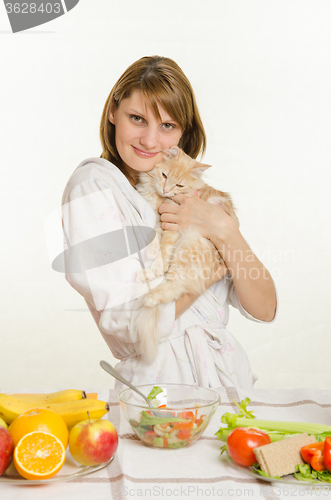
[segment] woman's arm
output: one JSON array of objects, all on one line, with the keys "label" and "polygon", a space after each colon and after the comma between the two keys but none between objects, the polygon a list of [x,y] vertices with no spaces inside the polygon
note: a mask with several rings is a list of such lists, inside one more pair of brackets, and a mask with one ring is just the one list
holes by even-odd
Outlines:
[{"label": "woman's arm", "polygon": [[[179,317],[197,300],[198,296],[186,293],[181,296],[175,303],[175,320]],[[223,277],[226,274],[227,270],[224,266],[220,270],[218,274],[211,277],[208,281],[206,285],[206,289],[207,289]]]},{"label": "woman's arm", "polygon": [[245,310],[251,314],[254,318],[264,321],[272,321],[276,312],[276,293],[273,280],[269,272],[257,257],[242,236],[238,228],[225,243],[220,234],[216,235],[212,241],[223,257],[230,272],[240,301]]},{"label": "woman's arm", "polygon": [[[166,230],[178,230],[193,226],[206,238],[210,239],[222,256],[231,274],[240,302],[247,312],[257,319],[265,321],[270,321],[274,318],[276,309],[276,293],[272,277],[268,271],[256,256],[243,237],[233,219],[219,206],[215,206],[196,197],[187,197],[183,195],[175,195],[174,200],[177,204],[162,203],[159,210],[161,214],[162,228]],[[187,297],[183,296],[176,305],[176,312],[184,311],[193,303],[196,298],[190,303]]]}]

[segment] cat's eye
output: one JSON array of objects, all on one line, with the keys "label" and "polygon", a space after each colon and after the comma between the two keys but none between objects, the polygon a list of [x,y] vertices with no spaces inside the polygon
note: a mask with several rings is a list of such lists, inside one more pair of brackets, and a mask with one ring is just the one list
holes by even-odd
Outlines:
[{"label": "cat's eye", "polygon": [[182,188],[185,186],[177,184],[176,185],[177,187]]},{"label": "cat's eye", "polygon": [[162,171],[162,176],[166,179],[167,179],[167,175],[163,172]]}]

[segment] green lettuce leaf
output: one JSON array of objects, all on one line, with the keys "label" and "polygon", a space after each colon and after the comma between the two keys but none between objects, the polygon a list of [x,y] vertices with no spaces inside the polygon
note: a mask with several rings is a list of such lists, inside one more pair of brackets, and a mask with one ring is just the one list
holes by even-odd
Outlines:
[{"label": "green lettuce leaf", "polygon": [[141,418],[139,424],[141,426],[145,426],[163,424],[173,422],[178,422],[187,421],[187,419],[185,419],[177,417],[158,417],[153,415],[149,415],[146,411],[142,411],[141,414]]},{"label": "green lettuce leaf", "polygon": [[261,470],[260,466],[257,462],[251,467],[250,468],[251,470],[260,474],[261,476],[276,479],[281,480],[283,479],[279,476],[271,476],[269,475],[265,472]]},{"label": "green lettuce leaf", "polygon": [[150,401],[156,398],[156,396],[162,392],[163,392],[163,390],[162,388],[158,386],[154,386],[153,388],[147,397]]}]

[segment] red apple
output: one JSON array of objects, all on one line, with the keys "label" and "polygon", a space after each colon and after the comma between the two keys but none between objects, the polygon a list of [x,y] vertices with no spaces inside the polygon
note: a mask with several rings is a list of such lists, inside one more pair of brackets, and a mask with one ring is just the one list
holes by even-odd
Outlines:
[{"label": "red apple", "polygon": [[5,472],[12,462],[13,458],[14,445],[13,440],[8,430],[0,425],[0,476]]},{"label": "red apple", "polygon": [[70,430],[69,437],[69,449],[72,456],[78,463],[88,466],[98,465],[107,461],[114,455],[118,445],[118,435],[116,430],[112,423],[105,419],[100,419],[98,420],[85,420],[77,424]]}]

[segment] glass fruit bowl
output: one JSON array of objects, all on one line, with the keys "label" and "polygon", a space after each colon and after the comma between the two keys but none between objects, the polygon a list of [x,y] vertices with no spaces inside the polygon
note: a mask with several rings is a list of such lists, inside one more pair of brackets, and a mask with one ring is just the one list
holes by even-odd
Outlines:
[{"label": "glass fruit bowl", "polygon": [[[212,389],[180,384],[161,384],[157,386],[150,384],[138,386],[139,390],[150,399],[156,411],[155,413],[138,394],[131,389],[125,389],[118,395],[120,404],[127,419],[138,438],[147,446],[159,448],[181,448],[190,445],[200,438],[207,427],[220,402],[220,395]],[[161,390],[154,398],[149,396],[153,388],[156,393]]]}]

